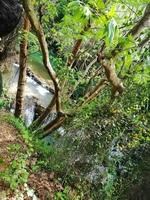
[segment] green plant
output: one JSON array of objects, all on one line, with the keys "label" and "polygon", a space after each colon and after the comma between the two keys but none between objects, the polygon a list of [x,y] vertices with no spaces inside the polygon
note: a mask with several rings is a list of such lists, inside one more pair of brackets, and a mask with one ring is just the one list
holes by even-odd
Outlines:
[{"label": "green plant", "polygon": [[0,99],[0,109],[5,107],[6,103],[3,99]]},{"label": "green plant", "polygon": [[25,155],[23,154],[19,154],[17,158],[18,159],[13,160],[10,165],[5,171],[0,174],[0,178],[5,181],[5,182],[9,184],[10,188],[14,190],[18,188],[17,187],[20,185],[24,185],[22,184],[27,183],[28,179],[29,172],[28,172],[26,164],[27,159]]},{"label": "green plant", "polygon": [[55,200],[71,200],[71,198],[69,196],[70,189],[71,188],[67,187],[61,192],[57,192],[55,195]]}]

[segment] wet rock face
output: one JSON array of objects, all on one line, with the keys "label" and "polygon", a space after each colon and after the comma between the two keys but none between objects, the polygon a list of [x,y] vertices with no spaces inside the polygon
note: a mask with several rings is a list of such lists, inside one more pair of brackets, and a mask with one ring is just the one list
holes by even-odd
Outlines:
[{"label": "wet rock face", "polygon": [[7,35],[12,31],[13,31],[19,22],[21,18],[22,13],[22,9],[21,5],[20,5],[18,0],[0,0],[0,37],[2,37]]}]

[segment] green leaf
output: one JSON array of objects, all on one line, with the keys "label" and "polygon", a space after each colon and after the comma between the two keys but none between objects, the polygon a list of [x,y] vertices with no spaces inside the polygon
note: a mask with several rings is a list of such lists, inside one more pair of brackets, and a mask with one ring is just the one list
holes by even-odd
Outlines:
[{"label": "green leaf", "polygon": [[125,63],[124,64],[126,68],[129,68],[132,63],[132,58],[131,54],[127,53],[125,57]]},{"label": "green leaf", "polygon": [[1,157],[0,160],[0,165],[4,163],[4,161]]},{"label": "green leaf", "polygon": [[117,4],[114,4],[111,8],[109,12],[108,11],[107,16],[109,19],[116,16],[116,8]]},{"label": "green leaf", "polygon": [[105,8],[105,4],[104,4],[103,0],[89,0],[88,3],[93,6],[98,10],[104,9]]},{"label": "green leaf", "polygon": [[114,39],[117,28],[117,24],[115,20],[113,19],[112,18],[108,26],[108,34],[109,42],[111,43],[113,40]]}]

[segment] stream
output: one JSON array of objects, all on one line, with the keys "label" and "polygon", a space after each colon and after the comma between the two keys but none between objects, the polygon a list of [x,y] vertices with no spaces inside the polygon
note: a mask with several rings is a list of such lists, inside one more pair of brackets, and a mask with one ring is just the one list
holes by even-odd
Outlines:
[{"label": "stream", "polygon": [[[50,102],[53,96],[52,88],[50,91],[50,86],[48,86],[46,82],[40,80],[39,81],[37,77],[35,78],[32,73],[28,73],[27,76],[27,80],[25,88],[24,103],[24,112],[23,116],[26,124],[28,126],[31,124],[35,116],[35,108],[37,104],[44,108],[46,108]],[[3,87],[7,92],[7,94],[10,98],[15,99],[17,88],[18,81],[19,75],[19,65],[14,63],[9,71],[2,74],[3,78]],[[14,104],[11,110],[12,110],[13,113],[14,108]]]}]

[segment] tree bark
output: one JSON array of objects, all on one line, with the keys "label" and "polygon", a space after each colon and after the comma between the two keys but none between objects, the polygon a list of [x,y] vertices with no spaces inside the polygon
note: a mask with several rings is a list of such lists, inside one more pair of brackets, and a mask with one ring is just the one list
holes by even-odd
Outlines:
[{"label": "tree bark", "polygon": [[66,115],[63,113],[58,113],[55,119],[44,127],[42,128],[41,129],[41,133],[43,130],[43,134],[42,138],[46,137],[47,136],[60,127],[61,127],[61,126],[64,122],[66,119]]},{"label": "tree bark", "polygon": [[[76,56],[77,56],[78,53],[82,44],[83,39],[82,41],[82,39],[78,39],[75,43],[73,47],[71,55],[68,59],[67,64],[68,66],[72,67],[73,64]],[[82,30],[81,35],[84,35],[85,32],[88,31],[91,25],[90,22],[90,20],[89,20],[83,31]]]},{"label": "tree bark", "polygon": [[[46,69],[50,77],[53,82],[54,87],[55,91],[55,95],[54,93],[55,98],[56,112],[59,113],[61,112],[60,95],[60,89],[57,77],[56,76],[55,72],[52,67],[49,58],[49,54],[48,47],[45,36],[43,29],[34,11],[34,7],[31,0],[23,0],[23,6],[28,17],[33,28],[34,29],[39,42],[43,56],[43,62]],[[38,125],[42,123],[43,119],[43,117],[48,115],[49,114],[48,111],[51,111],[51,107],[52,105],[50,104],[43,114],[38,120],[39,124],[36,125]]]},{"label": "tree bark", "polygon": [[25,35],[24,33],[24,35],[20,45],[20,68],[18,84],[16,99],[16,100],[15,117],[21,117],[23,109],[23,104],[24,94],[26,79],[27,63],[28,44],[27,38],[27,34],[30,28],[30,23],[27,17],[25,15],[24,22],[24,27],[23,27]]},{"label": "tree bark", "polygon": [[80,48],[82,43],[82,39],[80,39],[76,41],[72,50],[71,56],[70,56],[68,60],[67,65],[72,67],[75,57],[77,54]]},{"label": "tree bark", "polygon": [[142,30],[144,27],[150,27],[150,3],[149,3],[146,8],[143,16],[139,21],[128,33],[129,36],[130,34],[135,37],[139,35],[139,34]]},{"label": "tree bark", "polygon": [[3,90],[3,85],[2,72],[0,70],[0,98],[2,96]]},{"label": "tree bark", "polygon": [[[111,83],[112,87],[112,98],[114,98],[116,94],[116,92],[119,92],[121,95],[124,89],[124,88],[123,84],[117,75],[115,70],[114,66],[112,66],[111,62],[111,58],[115,57],[123,48],[122,44],[118,43],[118,44],[114,50],[112,50],[109,56],[105,55],[104,54],[103,52],[99,52],[98,56],[98,60],[101,65],[105,70],[106,77],[107,77],[109,82]],[[148,22],[149,24],[150,16],[150,3],[149,3],[146,8],[143,16],[135,26],[128,32],[127,36],[129,35],[133,35],[131,36],[136,37],[147,24]]]},{"label": "tree bark", "polygon": [[90,102],[98,96],[101,90],[102,91],[108,84],[108,83],[105,79],[101,79],[103,80],[100,80],[93,90],[89,92],[86,94],[85,95],[83,103],[81,104],[82,106]]},{"label": "tree bark", "polygon": [[[149,3],[146,8],[144,14],[140,20],[136,24],[127,34],[126,37],[130,35],[132,35],[134,37],[138,36],[139,34],[145,26],[150,27],[150,3]],[[123,48],[122,44],[118,43],[118,44],[111,52],[109,56],[106,56],[108,59],[116,56],[119,52],[123,50]]]},{"label": "tree bark", "polygon": [[120,78],[118,78],[115,68],[115,67],[109,60],[108,62],[106,58],[105,60],[105,56],[101,53],[99,53],[98,58],[98,60],[101,66],[104,68],[106,76],[108,80],[112,86],[112,97],[115,96],[116,92],[119,92],[119,94],[122,94],[124,89],[123,83],[121,82]]},{"label": "tree bark", "polygon": [[55,105],[56,98],[55,95],[54,95],[49,105],[45,110],[39,117],[38,119],[37,117],[37,121],[36,119],[30,127],[31,131],[32,130],[35,128],[40,126],[48,116],[52,110],[54,105]]}]

